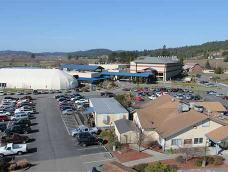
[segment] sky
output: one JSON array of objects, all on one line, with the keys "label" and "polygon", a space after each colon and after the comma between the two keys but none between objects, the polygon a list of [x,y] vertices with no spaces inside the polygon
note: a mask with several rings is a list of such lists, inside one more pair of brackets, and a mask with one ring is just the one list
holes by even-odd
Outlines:
[{"label": "sky", "polygon": [[164,44],[168,47],[175,47],[199,44],[210,41],[223,40],[228,39],[228,0],[0,0],[0,50],[22,50],[36,52],[48,52],[64,51],[68,52],[98,48],[106,48],[114,50],[135,50],[152,49],[161,48]]}]

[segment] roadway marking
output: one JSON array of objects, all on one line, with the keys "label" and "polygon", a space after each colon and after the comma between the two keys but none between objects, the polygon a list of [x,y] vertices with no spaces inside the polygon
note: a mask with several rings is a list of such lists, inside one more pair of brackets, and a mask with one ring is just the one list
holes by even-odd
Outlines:
[{"label": "roadway marking", "polygon": [[61,114],[61,118],[68,133],[70,136],[70,133],[68,128],[63,118],[62,119],[62,115]]}]

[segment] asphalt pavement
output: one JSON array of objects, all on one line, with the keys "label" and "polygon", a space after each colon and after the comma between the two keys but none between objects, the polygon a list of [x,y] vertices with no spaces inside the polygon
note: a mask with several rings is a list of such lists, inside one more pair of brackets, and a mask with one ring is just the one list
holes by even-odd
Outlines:
[{"label": "asphalt pavement", "polygon": [[20,156],[16,156],[16,160],[19,159],[27,159],[34,165],[26,171],[36,172],[86,172],[91,171],[92,166],[97,166],[111,159],[110,153],[106,151],[104,147],[99,145],[89,146],[85,148],[78,145],[76,139],[70,136],[63,121],[61,117],[61,113],[58,108],[56,100],[54,99],[54,95],[34,95],[34,101],[36,104],[37,114],[35,114],[35,119],[31,119],[33,133],[29,134],[28,133],[29,137],[34,139],[34,142],[28,143],[29,153]]}]

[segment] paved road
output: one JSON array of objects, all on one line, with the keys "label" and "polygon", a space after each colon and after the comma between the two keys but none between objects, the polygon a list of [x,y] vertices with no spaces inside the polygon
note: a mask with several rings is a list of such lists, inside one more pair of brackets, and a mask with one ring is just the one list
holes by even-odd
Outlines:
[{"label": "paved road", "polygon": [[39,113],[34,115],[37,118],[32,120],[33,125],[31,129],[35,132],[28,135],[36,140],[28,144],[28,148],[29,148],[31,152],[27,154],[20,156],[16,156],[16,159],[28,159],[31,163],[35,165],[26,171],[37,172],[64,172],[86,172],[91,170],[91,167],[99,165],[112,158],[109,153],[107,153],[104,147],[98,145],[90,146],[86,148],[82,148],[81,146],[77,145],[75,138],[71,137],[68,133],[62,120],[59,109],[57,107],[56,101],[53,97],[53,95],[38,95],[33,97],[35,98],[36,108]]}]

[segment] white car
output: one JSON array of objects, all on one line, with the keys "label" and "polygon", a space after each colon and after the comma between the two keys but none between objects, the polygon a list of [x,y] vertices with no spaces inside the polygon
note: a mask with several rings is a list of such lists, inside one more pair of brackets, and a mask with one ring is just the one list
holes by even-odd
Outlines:
[{"label": "white car", "polygon": [[151,100],[155,100],[157,97],[154,95],[152,95],[147,97]]},{"label": "white car", "polygon": [[32,114],[33,113],[35,112],[31,109],[30,109],[19,108],[15,110],[15,113],[18,113],[23,112],[28,115]]},{"label": "white car", "polygon": [[18,144],[8,143],[6,146],[0,147],[0,156],[2,157],[8,155],[12,155],[16,154],[20,155],[27,152],[27,144]]},{"label": "white car", "polygon": [[97,133],[98,132],[98,128],[94,127],[93,128],[89,128],[83,125],[79,126],[79,127],[72,130],[71,131],[71,136],[75,137],[76,136],[80,133],[87,132],[91,133],[92,134]]},{"label": "white car", "polygon": [[64,115],[71,115],[75,112],[71,109],[65,109],[67,110],[63,110],[62,113]]},{"label": "white car", "polygon": [[11,120],[15,120],[24,119],[29,119],[29,115],[23,112],[18,112],[20,113],[15,113],[15,115],[13,116],[11,116]]},{"label": "white car", "polygon": [[75,103],[75,104],[82,103],[87,103],[88,101],[88,99],[78,99],[80,100],[76,100]]}]

